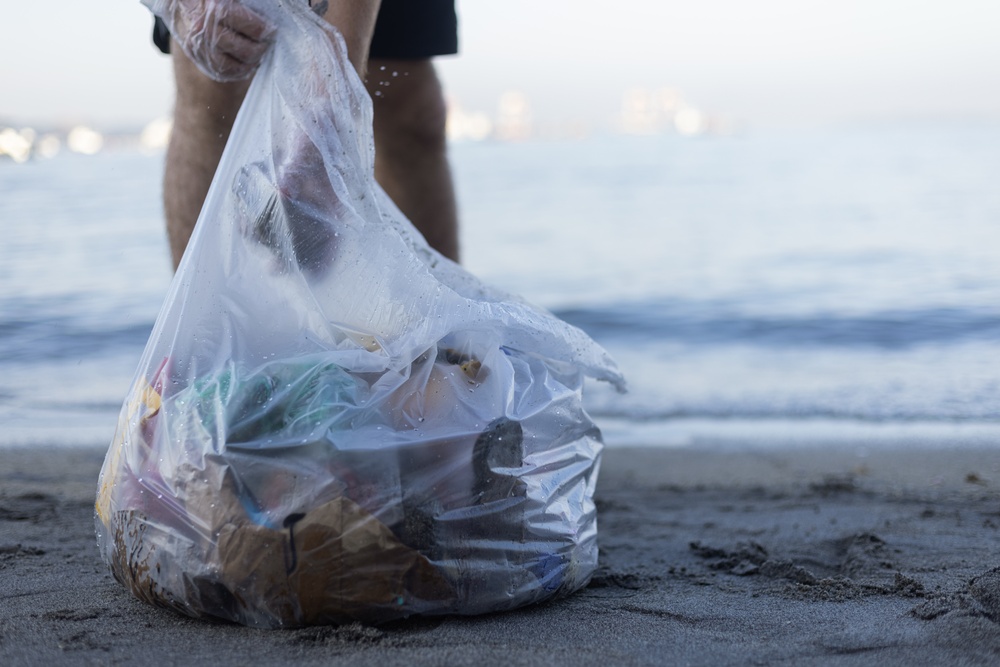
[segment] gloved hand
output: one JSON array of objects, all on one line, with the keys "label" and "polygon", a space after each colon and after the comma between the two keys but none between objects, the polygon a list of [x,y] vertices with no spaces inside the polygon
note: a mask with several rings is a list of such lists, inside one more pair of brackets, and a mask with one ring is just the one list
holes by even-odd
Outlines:
[{"label": "gloved hand", "polygon": [[172,41],[210,78],[223,82],[247,79],[253,74],[270,45],[275,28],[267,18],[249,8],[238,0],[142,0],[143,4],[164,21],[170,30]]}]

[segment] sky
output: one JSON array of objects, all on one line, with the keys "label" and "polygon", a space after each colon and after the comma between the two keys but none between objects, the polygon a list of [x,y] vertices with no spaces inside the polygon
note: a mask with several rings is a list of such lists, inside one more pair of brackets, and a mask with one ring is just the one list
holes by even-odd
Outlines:
[{"label": "sky", "polygon": [[[728,120],[752,125],[817,124],[890,119],[983,117],[1000,119],[1000,2],[993,0],[652,0],[459,0],[461,55],[438,60],[446,91],[467,110],[494,114],[502,92],[523,91],[539,124],[579,121],[595,126],[610,125],[620,112],[624,93],[631,89],[677,88],[689,104]],[[101,128],[142,124],[170,113],[172,89],[169,61],[150,44],[150,15],[138,0],[96,4],[69,0],[43,2],[8,3],[0,31],[0,123],[54,124],[85,123]]]}]

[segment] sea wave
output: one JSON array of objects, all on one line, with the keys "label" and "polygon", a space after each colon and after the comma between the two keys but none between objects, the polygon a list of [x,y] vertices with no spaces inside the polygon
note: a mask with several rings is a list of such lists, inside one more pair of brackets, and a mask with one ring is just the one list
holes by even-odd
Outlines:
[{"label": "sea wave", "polygon": [[118,353],[131,349],[142,349],[153,327],[152,321],[98,325],[83,324],[70,316],[49,315],[30,318],[11,318],[0,322],[0,363],[30,363],[97,356],[106,353]]},{"label": "sea wave", "polygon": [[[684,344],[700,348],[733,344],[768,347],[841,348],[861,347],[899,350],[925,344],[948,344],[975,341],[1000,342],[1000,311],[977,308],[940,307],[906,310],[890,310],[857,314],[826,312],[794,314],[747,312],[717,304],[658,300],[639,303],[598,305],[555,310],[555,314],[603,343],[650,341]],[[40,307],[32,313],[7,311],[7,316],[0,320],[0,362],[25,362],[79,356],[144,344],[152,328],[153,320],[126,321],[89,313],[87,317]]]},{"label": "sea wave", "polygon": [[592,417],[599,419],[616,419],[636,423],[653,423],[689,420],[736,421],[799,421],[822,420],[833,422],[877,424],[894,423],[938,423],[943,424],[988,423],[1000,426],[1000,415],[986,406],[981,409],[967,408],[962,411],[943,409],[923,409],[910,406],[894,406],[883,409],[840,408],[819,402],[803,403],[796,405],[728,404],[724,403],[648,409],[642,407],[619,405],[602,405],[590,406],[588,410]]},{"label": "sea wave", "polygon": [[640,339],[679,342],[699,346],[735,343],[768,346],[867,347],[897,349],[928,343],[947,343],[974,340],[1000,341],[1000,311],[980,308],[934,307],[861,313],[825,312],[790,314],[783,313],[749,312],[725,303],[699,302],[676,300],[649,301],[556,310],[559,317],[586,331],[597,340],[631,340]]}]

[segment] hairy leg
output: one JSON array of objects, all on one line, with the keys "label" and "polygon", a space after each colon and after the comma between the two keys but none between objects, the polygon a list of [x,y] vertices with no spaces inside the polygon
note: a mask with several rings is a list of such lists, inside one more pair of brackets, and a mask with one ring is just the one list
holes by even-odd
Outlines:
[{"label": "hairy leg", "polygon": [[455,261],[459,259],[457,208],[447,152],[445,129],[446,109],[441,87],[431,60],[405,60],[373,59],[368,62],[367,86],[374,103],[375,177],[389,195],[436,250]]},{"label": "hairy leg", "polygon": [[[457,262],[459,256],[457,213],[445,138],[445,107],[440,84],[430,61],[404,61],[379,60],[371,62],[368,84],[375,106],[376,178],[434,248]],[[177,94],[173,130],[168,148],[164,179],[164,203],[168,234],[174,266],[178,265],[191,235],[249,82],[218,83],[203,75],[179,48],[173,54]]]},{"label": "hairy leg", "polygon": [[[164,179],[164,205],[172,257],[176,268],[187,245],[232,127],[234,119],[249,86],[249,80],[235,83],[218,83],[203,75],[179,48],[173,48],[173,55],[176,95],[173,130],[168,148]],[[363,73],[380,0],[353,0],[349,3],[337,2],[328,7],[324,17],[339,28],[346,41],[351,62],[359,72]]]},{"label": "hairy leg", "polygon": [[176,96],[173,127],[167,151],[163,187],[164,207],[169,241],[175,270],[179,263],[191,235],[231,130],[237,112],[250,82],[220,83],[207,78],[179,49],[174,49],[173,56]]}]

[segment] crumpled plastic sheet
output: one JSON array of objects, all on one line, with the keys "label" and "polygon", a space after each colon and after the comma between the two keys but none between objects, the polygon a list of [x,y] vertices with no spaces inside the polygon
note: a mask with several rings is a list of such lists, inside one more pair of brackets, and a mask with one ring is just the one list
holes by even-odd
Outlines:
[{"label": "crumpled plastic sheet", "polygon": [[170,31],[172,44],[179,47],[197,66],[203,73],[218,81],[229,82],[247,79],[253,74],[272,41],[276,27],[265,14],[254,11],[250,3],[239,0],[142,0],[147,7],[164,21]]}]

